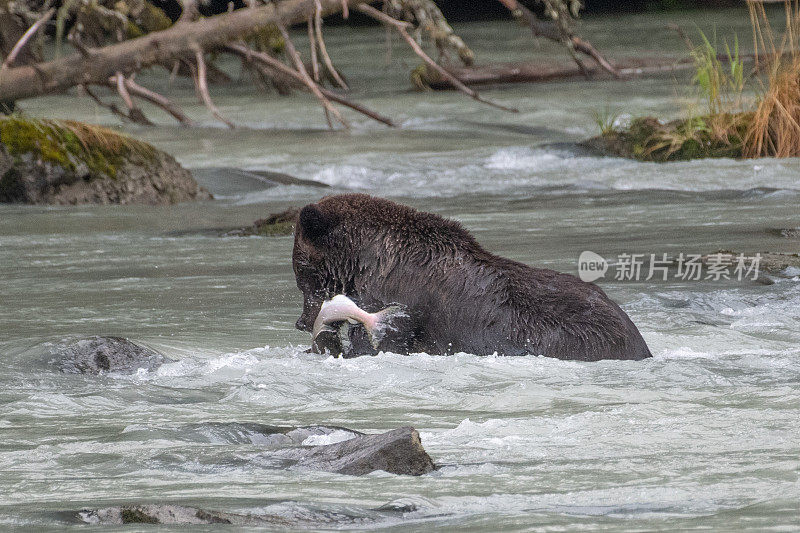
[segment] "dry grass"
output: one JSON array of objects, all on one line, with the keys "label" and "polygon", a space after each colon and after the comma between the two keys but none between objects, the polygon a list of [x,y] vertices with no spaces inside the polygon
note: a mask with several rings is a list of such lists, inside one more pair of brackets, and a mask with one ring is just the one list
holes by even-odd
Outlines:
[{"label": "dry grass", "polygon": [[800,52],[798,48],[800,33],[800,3],[796,0],[784,0],[785,28],[779,37],[769,23],[763,2],[747,0],[753,31],[756,56],[766,62],[767,72],[767,81],[762,87],[762,93],[745,138],[743,153],[744,157],[793,157],[800,156]]},{"label": "dry grass", "polygon": [[147,155],[153,152],[152,146],[105,127],[69,120],[54,121],[46,121],[56,127],[64,128],[73,134],[85,150],[100,150],[107,153],[120,154],[124,152],[137,152],[143,155]]}]

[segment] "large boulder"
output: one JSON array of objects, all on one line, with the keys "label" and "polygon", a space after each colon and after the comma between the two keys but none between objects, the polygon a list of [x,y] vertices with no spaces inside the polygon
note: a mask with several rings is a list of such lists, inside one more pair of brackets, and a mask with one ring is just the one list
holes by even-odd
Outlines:
[{"label": "large boulder", "polygon": [[[356,431],[338,427],[314,426],[295,428],[284,428],[248,423],[206,423],[178,429],[183,438],[189,438],[194,442],[224,442],[254,444],[264,447],[266,457],[278,459],[280,467],[297,467],[353,475],[364,475],[377,470],[404,475],[421,475],[434,471],[435,465],[423,448],[417,431],[410,427],[403,427],[377,435],[367,435]],[[312,528],[364,524],[365,516],[322,510],[290,515],[265,513],[261,508],[249,513],[219,511],[168,503],[132,504],[85,509],[76,513],[66,511],[67,519],[91,524],[116,525],[136,523],[143,524],[185,525],[224,524],[276,528]],[[378,509],[370,510],[369,514],[414,510],[410,507],[388,504]],[[314,441],[324,442],[342,438],[346,440],[329,444],[314,445]]]},{"label": "large boulder", "polygon": [[98,374],[104,372],[135,373],[139,369],[153,370],[168,360],[161,354],[151,349],[139,345],[127,339],[120,337],[93,336],[76,341],[65,348],[58,353],[59,364],[62,372],[69,373]]},{"label": "large boulder", "polygon": [[345,441],[327,445],[292,448],[271,452],[274,456],[295,461],[295,466],[305,468],[358,476],[379,470],[402,475],[420,475],[428,473],[435,469],[434,463],[422,446],[418,431],[411,427],[402,427],[385,433],[374,435],[361,434]]},{"label": "large boulder", "polygon": [[180,166],[174,158],[150,145],[102,127],[78,122],[22,118],[18,116],[0,117],[0,202],[9,203],[68,205],[81,204],[172,204],[184,201],[208,199],[212,196],[196,182],[189,171]]}]

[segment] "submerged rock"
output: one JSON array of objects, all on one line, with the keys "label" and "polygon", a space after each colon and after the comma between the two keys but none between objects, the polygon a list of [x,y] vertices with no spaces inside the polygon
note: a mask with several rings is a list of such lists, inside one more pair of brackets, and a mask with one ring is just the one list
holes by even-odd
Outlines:
[{"label": "submerged rock", "polygon": [[78,122],[34,119],[11,116],[0,119],[0,202],[9,203],[66,205],[83,204],[172,204],[184,201],[208,199],[212,196],[197,184],[189,171],[180,166],[174,158],[150,145],[102,127]]},{"label": "submerged rock", "polygon": [[431,472],[435,469],[434,463],[422,446],[418,431],[411,427],[402,427],[395,430],[376,435],[359,435],[351,439],[328,445],[294,448],[276,451],[275,456],[295,461],[295,466],[300,467],[357,476],[380,470],[396,474],[417,476]]},{"label": "submerged rock", "polygon": [[199,508],[177,505],[159,504],[141,505],[120,506],[89,510],[78,511],[78,518],[82,521],[89,524],[115,525],[130,524],[197,525],[210,524],[225,524],[249,526],[287,526],[300,524],[291,522],[285,517],[277,515],[251,515],[205,510]]},{"label": "submerged rock", "polygon": [[60,366],[62,372],[69,373],[98,374],[102,372],[111,372],[134,373],[140,368],[151,370],[168,361],[166,357],[156,351],[139,345],[127,339],[120,337],[93,336],[77,341],[59,352]]},{"label": "submerged rock", "polygon": [[393,515],[392,509],[359,509],[345,508],[323,509],[286,502],[285,503],[252,509],[233,512],[203,509],[199,507],[173,504],[147,504],[114,506],[96,509],[85,509],[76,513],[70,512],[57,514],[67,523],[82,523],[94,525],[152,524],[173,525],[197,525],[224,524],[265,528],[269,530],[304,529],[334,529],[375,524]]},{"label": "submerged rock", "polygon": [[232,167],[204,167],[191,170],[194,176],[200,183],[213,190],[215,194],[226,195],[239,195],[283,185],[291,185],[318,188],[329,188],[330,185],[314,180],[299,178],[280,172],[265,170],[248,170]]},{"label": "submerged rock", "polygon": [[793,228],[774,228],[770,230],[770,231],[778,236],[789,239],[800,239],[800,227]]},{"label": "submerged rock", "polygon": [[300,209],[296,207],[292,207],[278,213],[271,214],[265,218],[259,219],[254,222],[252,226],[237,229],[225,233],[224,236],[269,236],[290,235],[293,233],[295,225]]}]

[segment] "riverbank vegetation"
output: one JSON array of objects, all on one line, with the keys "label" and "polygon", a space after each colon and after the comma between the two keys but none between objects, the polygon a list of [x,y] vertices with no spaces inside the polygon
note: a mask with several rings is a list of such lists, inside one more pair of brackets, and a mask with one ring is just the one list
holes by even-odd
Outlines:
[{"label": "riverbank vegetation", "polygon": [[[690,112],[688,117],[665,122],[653,117],[636,117],[625,127],[615,127],[614,120],[603,114],[595,118],[601,135],[588,143],[622,156],[647,161],[663,162],[712,157],[744,158],[765,157],[800,157],[800,34],[800,3],[796,0],[784,0],[785,28],[779,32],[772,28],[762,1],[748,0],[753,35],[754,63],[747,74],[737,38],[721,44],[701,33],[701,44],[695,47],[690,43],[695,72],[693,82],[702,97],[701,111]],[[748,89],[756,94],[755,98],[747,98]]]}]

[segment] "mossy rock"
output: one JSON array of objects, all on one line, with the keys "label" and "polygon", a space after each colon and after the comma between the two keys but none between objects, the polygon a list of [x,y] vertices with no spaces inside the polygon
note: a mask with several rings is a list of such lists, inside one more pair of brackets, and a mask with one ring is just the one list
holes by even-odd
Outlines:
[{"label": "mossy rock", "polygon": [[284,236],[293,234],[295,225],[299,212],[299,208],[290,208],[278,213],[274,213],[265,218],[256,220],[253,225],[227,232],[224,236]]},{"label": "mossy rock", "polygon": [[103,127],[78,122],[35,119],[14,115],[0,118],[0,202],[13,203],[68,205],[89,203],[110,204],[171,204],[183,201],[210,198],[209,193],[200,187],[188,171],[180,166],[174,158],[148,144]]},{"label": "mossy rock", "polygon": [[753,116],[752,112],[694,117],[666,122],[662,122],[653,117],[642,117],[634,119],[626,129],[606,131],[601,135],[584,142],[584,146],[623,157],[644,161],[659,162],[682,161],[706,158],[742,158],[746,133]]}]

